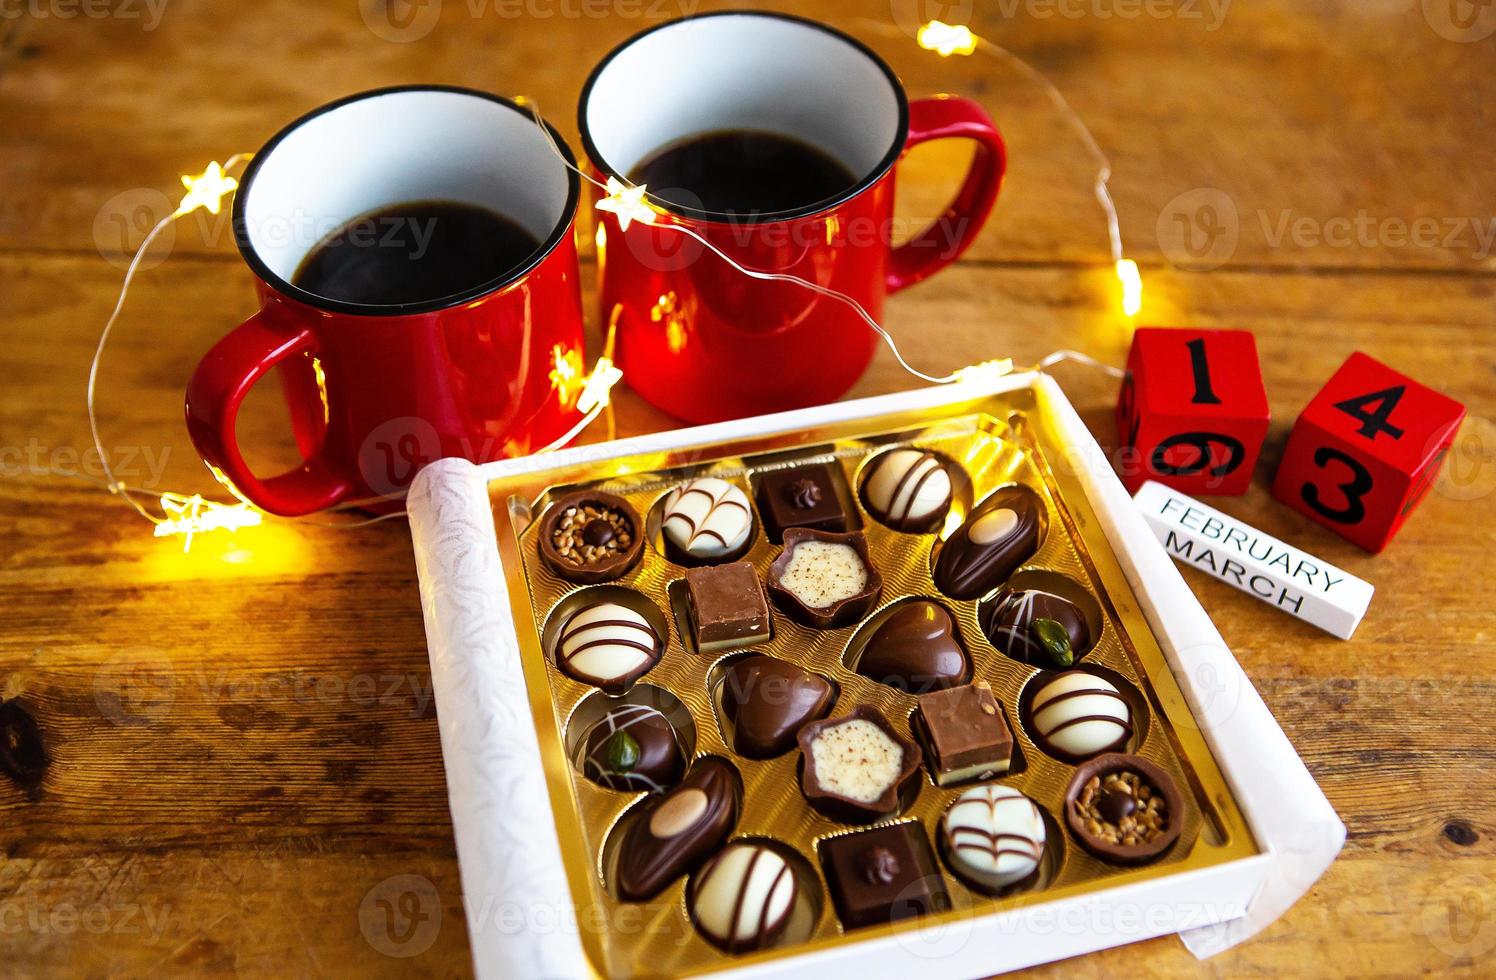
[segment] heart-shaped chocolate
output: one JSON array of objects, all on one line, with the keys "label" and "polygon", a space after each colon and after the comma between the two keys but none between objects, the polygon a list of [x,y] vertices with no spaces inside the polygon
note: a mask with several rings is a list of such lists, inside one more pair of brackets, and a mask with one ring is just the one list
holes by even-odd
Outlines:
[{"label": "heart-shaped chocolate", "polygon": [[732,726],[732,747],[737,753],[750,759],[767,759],[783,754],[795,745],[797,733],[804,724],[826,717],[837,694],[830,682],[820,675],[774,657],[755,653],[739,659],[724,671],[720,689],[723,714]]},{"label": "heart-shaped chocolate", "polygon": [[705,757],[694,765],[679,785],[649,800],[631,820],[619,845],[616,878],[618,894],[624,901],[648,901],[678,878],[694,870],[722,845],[738,820],[741,780],[732,765],[719,757]]},{"label": "heart-shaped chocolate", "polygon": [[894,608],[877,627],[865,645],[857,663],[857,673],[911,694],[916,694],[965,684],[971,676],[971,662],[957,635],[954,617],[942,604],[922,599],[904,603]]}]

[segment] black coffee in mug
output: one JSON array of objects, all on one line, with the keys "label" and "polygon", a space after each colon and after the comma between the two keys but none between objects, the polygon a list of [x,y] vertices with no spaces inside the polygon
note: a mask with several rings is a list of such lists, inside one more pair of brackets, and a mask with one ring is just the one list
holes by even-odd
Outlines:
[{"label": "black coffee in mug", "polygon": [[857,179],[844,165],[817,147],[797,139],[771,132],[741,129],[694,135],[664,147],[628,174],[634,184],[647,184],[651,195],[663,201],[711,212],[744,214],[789,211],[835,197],[855,184]]},{"label": "black coffee in mug", "polygon": [[390,205],[350,221],[319,242],[302,261],[292,281],[296,286],[333,301],[376,305],[401,305],[427,302],[468,291],[513,270],[540,249],[540,240],[511,219],[479,206],[449,201],[415,201]]}]

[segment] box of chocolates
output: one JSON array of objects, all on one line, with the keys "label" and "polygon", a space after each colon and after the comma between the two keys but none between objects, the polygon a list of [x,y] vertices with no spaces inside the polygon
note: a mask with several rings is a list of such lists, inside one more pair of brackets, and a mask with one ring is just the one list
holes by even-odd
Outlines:
[{"label": "box of chocolates", "polygon": [[[1087,488],[1097,476],[1077,461],[1073,415],[1048,379],[1022,375],[984,392],[926,392],[693,430],[639,441],[496,464],[481,480],[493,527],[476,534],[418,485],[411,501],[437,688],[465,889],[560,905],[578,972],[607,976],[702,974],[737,968],[802,971],[822,961],[879,975],[986,973],[1241,916],[1270,874],[1271,836],[1249,819],[1160,635]],[[1033,916],[1122,903],[1152,916],[1145,925],[1084,924],[1043,936]],[[524,820],[535,835],[512,860],[549,863],[527,877],[492,868],[495,847],[516,834],[503,820]],[[483,731],[448,732],[448,700],[474,702],[473,683],[520,688],[453,724]],[[493,795],[462,783],[531,778],[531,792]],[[482,553],[436,560],[431,543],[442,534]],[[497,674],[480,649],[493,642],[522,674]],[[493,725],[507,726],[509,741],[475,748]],[[469,791],[512,813],[475,814]],[[452,657],[470,679],[453,691]],[[475,952],[483,973],[485,939],[476,926]],[[503,750],[500,763],[465,758]],[[454,559],[488,571],[453,572]]]}]

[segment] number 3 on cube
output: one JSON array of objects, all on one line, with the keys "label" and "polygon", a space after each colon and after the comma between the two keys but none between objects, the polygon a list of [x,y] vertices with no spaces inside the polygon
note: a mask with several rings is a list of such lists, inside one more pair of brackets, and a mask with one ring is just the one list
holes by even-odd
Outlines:
[{"label": "number 3 on cube", "polygon": [[1463,405],[1358,352],[1352,355],[1318,393],[1296,420],[1273,484],[1274,497],[1371,552],[1382,550],[1432,484],[1465,413]]}]

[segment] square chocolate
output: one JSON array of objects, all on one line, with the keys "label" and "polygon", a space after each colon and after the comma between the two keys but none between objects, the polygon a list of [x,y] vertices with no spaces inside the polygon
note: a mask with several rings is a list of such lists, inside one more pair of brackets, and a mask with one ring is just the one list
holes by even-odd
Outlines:
[{"label": "square chocolate", "polygon": [[740,561],[727,564],[688,569],[686,573],[687,603],[697,653],[711,653],[764,641],[770,637],[770,615],[762,587],[752,564]]},{"label": "square chocolate", "polygon": [[980,680],[970,684],[919,695],[913,727],[925,747],[929,768],[938,786],[945,786],[972,779],[984,779],[1009,771],[1014,739],[1008,724],[988,685]]},{"label": "square chocolate", "polygon": [[828,838],[820,844],[819,853],[829,890],[842,924],[849,930],[950,909],[950,899],[921,825],[905,822]]},{"label": "square chocolate", "polygon": [[784,530],[792,527],[803,527],[830,532],[844,532],[857,529],[851,524],[841,472],[828,464],[817,463],[764,473],[757,478],[757,497],[760,515],[766,532],[773,543],[781,543]]}]

